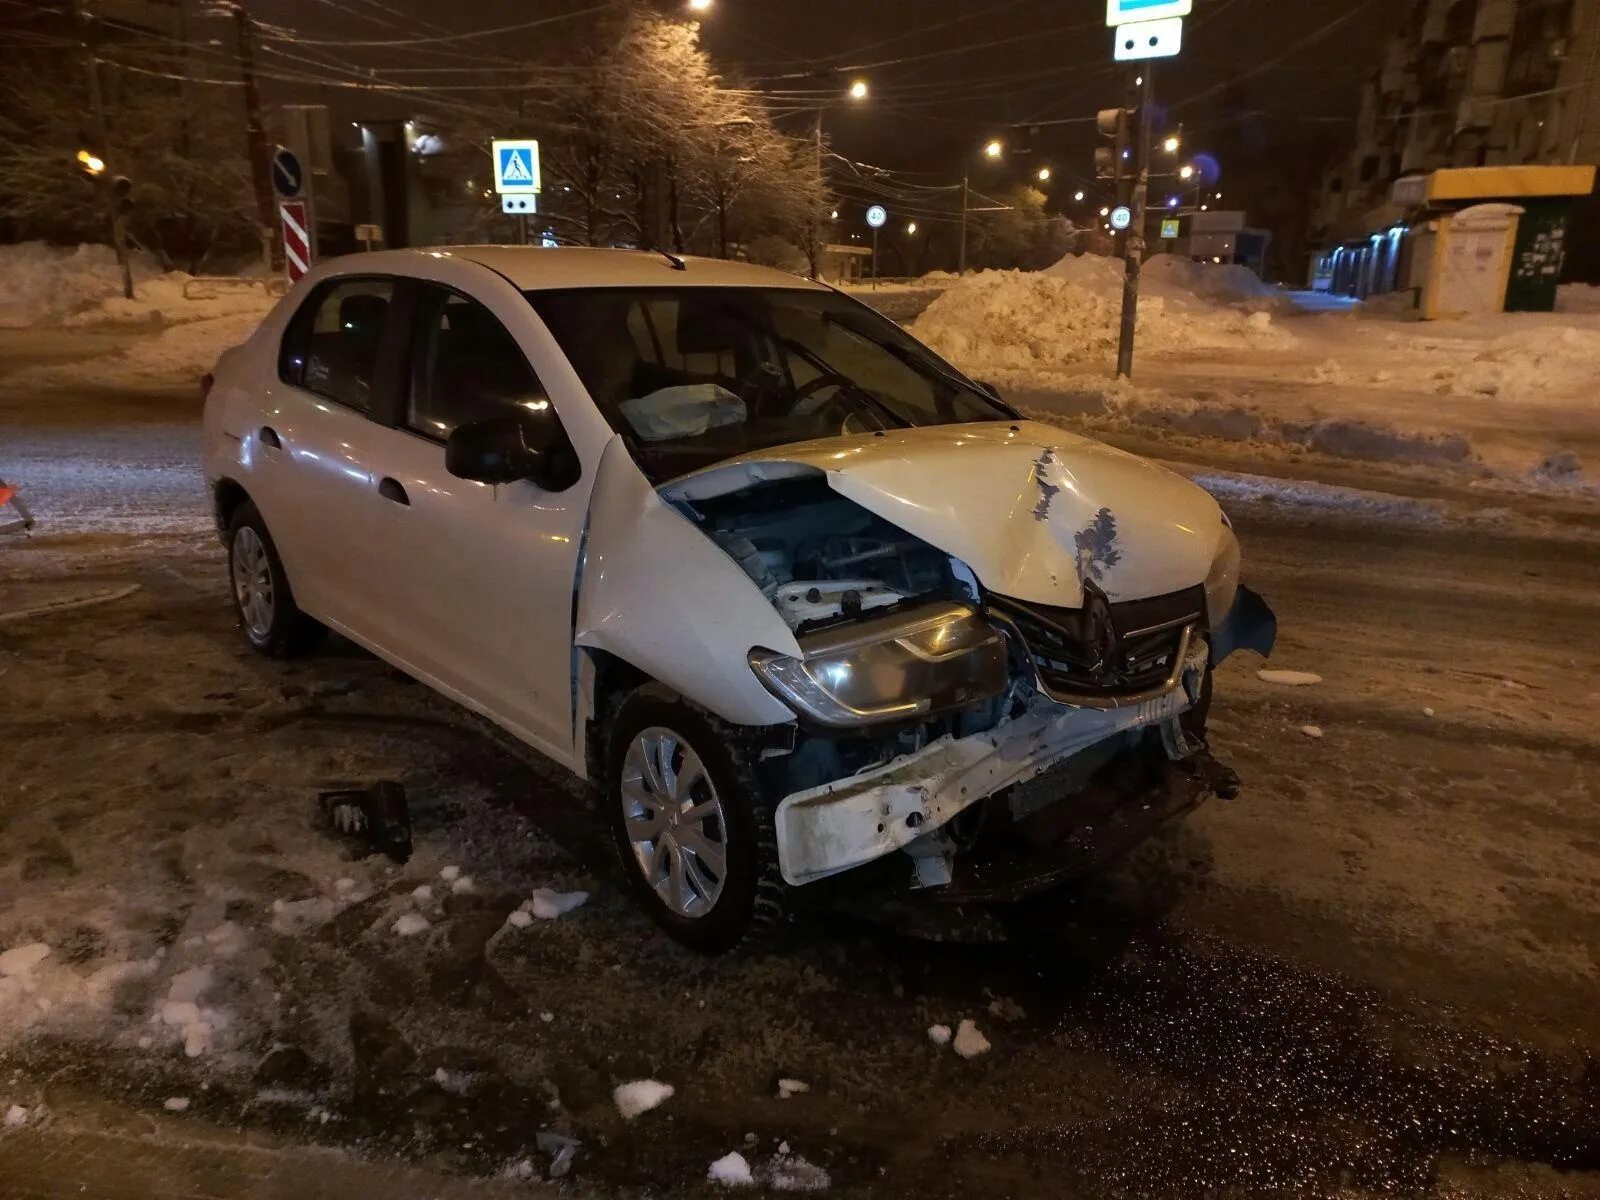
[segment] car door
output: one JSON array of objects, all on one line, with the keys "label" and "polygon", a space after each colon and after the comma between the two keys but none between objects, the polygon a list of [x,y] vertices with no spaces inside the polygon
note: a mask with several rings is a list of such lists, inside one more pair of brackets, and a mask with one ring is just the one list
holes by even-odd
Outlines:
[{"label": "car door", "polygon": [[286,328],[278,363],[279,378],[257,428],[251,431],[255,464],[249,487],[283,560],[299,606],[336,627],[359,631],[362,614],[367,610],[374,569],[369,532],[373,519],[371,435],[378,427],[370,418],[396,386],[395,282],[385,277],[334,277],[313,290]]},{"label": "car door", "polygon": [[382,562],[383,594],[374,611],[385,647],[420,674],[564,763],[572,756],[572,626],[575,580],[593,473],[563,491],[551,493],[528,481],[495,486],[452,477],[445,468],[445,441],[454,429],[471,422],[509,415],[549,419],[552,402],[522,347],[485,303],[443,285],[416,283],[405,396],[391,427],[376,429],[379,505],[373,544]]}]

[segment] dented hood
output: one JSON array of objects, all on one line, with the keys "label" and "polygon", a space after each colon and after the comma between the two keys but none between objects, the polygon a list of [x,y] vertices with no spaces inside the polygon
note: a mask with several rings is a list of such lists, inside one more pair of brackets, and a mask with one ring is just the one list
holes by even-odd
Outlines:
[{"label": "dented hood", "polygon": [[729,493],[757,483],[822,473],[835,491],[917,537],[965,562],[988,590],[1022,601],[1064,607],[1082,606],[1084,580],[1093,581],[1113,601],[1147,598],[1203,584],[1224,535],[1220,509],[1207,493],[1181,476],[1114,448],[1035,421],[925,427],[787,445],[749,454],[669,483],[660,490],[667,499],[692,501]]}]

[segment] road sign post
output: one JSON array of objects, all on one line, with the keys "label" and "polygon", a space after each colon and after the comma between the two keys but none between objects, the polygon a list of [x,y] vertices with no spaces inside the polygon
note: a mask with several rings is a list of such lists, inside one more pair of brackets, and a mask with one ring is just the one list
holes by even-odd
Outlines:
[{"label": "road sign post", "polygon": [[1126,251],[1124,289],[1118,351],[1117,376],[1131,379],[1142,263],[1146,245],[1146,211],[1150,170],[1149,165],[1154,113],[1153,63],[1146,63],[1142,75],[1135,162],[1135,178]]},{"label": "road sign post", "polygon": [[887,223],[888,217],[887,211],[882,205],[872,205],[866,212],[866,222],[872,230],[873,240],[872,276],[874,289],[876,287],[878,272],[878,261],[879,231]]},{"label": "road sign post", "polygon": [[307,273],[313,262],[314,254],[310,232],[309,208],[305,199],[284,199],[279,201],[278,207],[281,226],[287,276],[292,285]]}]

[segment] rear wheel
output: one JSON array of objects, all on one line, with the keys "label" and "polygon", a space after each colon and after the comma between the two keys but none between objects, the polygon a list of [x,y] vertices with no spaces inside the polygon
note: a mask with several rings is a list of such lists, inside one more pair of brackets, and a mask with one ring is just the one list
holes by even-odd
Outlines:
[{"label": "rear wheel", "polygon": [[688,707],[635,692],[619,708],[608,741],[605,805],[617,850],[632,890],[659,925],[675,939],[702,952],[719,953],[776,926],[781,915],[784,885],[779,874],[771,814],[758,781],[734,740]]},{"label": "rear wheel", "polygon": [[235,609],[247,641],[255,650],[274,658],[291,657],[312,648],[327,630],[297,607],[278,552],[256,507],[247,500],[236,511],[229,526],[228,542],[230,582]]}]

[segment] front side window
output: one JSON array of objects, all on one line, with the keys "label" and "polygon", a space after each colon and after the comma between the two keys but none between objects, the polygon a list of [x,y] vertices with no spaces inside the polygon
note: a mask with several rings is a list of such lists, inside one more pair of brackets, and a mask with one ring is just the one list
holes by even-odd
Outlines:
[{"label": "front side window", "polygon": [[287,382],[366,413],[372,410],[372,391],[385,331],[390,315],[393,286],[381,278],[332,281],[315,291],[289,325],[280,363],[280,373]]},{"label": "front side window", "polygon": [[894,428],[1014,419],[1012,412],[954,372],[896,326],[864,306],[830,292],[791,289],[683,288],[531,291],[527,295],[613,427],[626,438],[645,473],[658,482],[746,452],[808,440]]},{"label": "front side window", "polygon": [[546,393],[514,338],[486,307],[444,287],[426,287],[418,311],[413,378],[405,422],[413,431],[442,439],[461,425],[526,410],[541,411],[549,406]]}]

